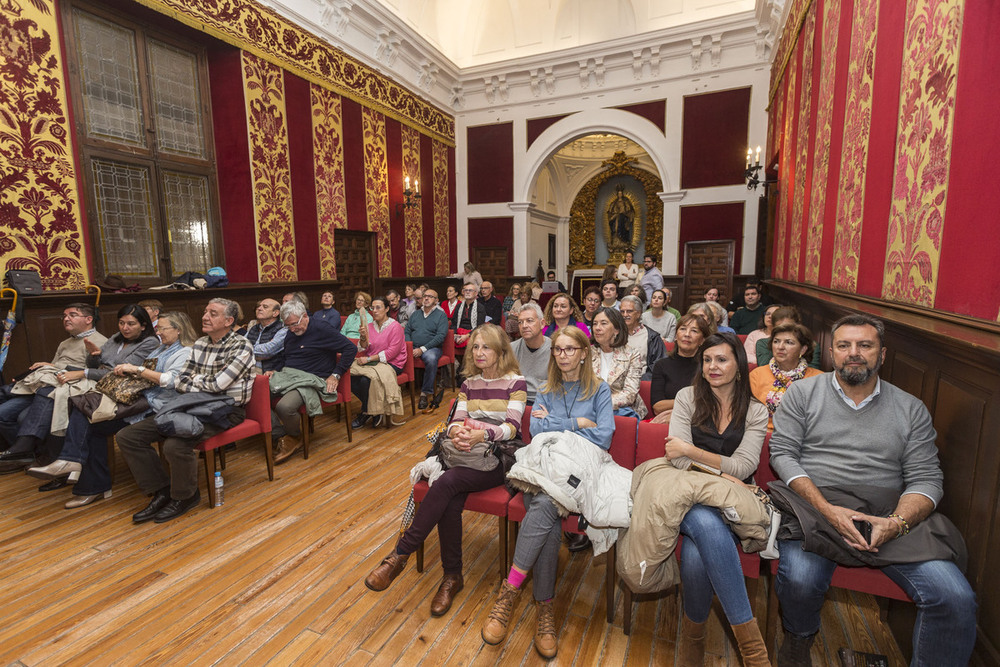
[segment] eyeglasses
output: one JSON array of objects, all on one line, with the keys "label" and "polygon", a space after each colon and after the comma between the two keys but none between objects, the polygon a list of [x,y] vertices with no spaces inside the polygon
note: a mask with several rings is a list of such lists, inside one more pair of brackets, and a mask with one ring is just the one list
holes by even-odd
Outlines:
[{"label": "eyeglasses", "polygon": [[301,324],[303,319],[305,319],[306,315],[302,315],[295,323],[290,323],[286,322],[285,324],[287,328],[297,327]]},{"label": "eyeglasses", "polygon": [[153,329],[157,332],[160,332],[171,329],[176,329],[176,327],[169,325],[158,325]]},{"label": "eyeglasses", "polygon": [[553,356],[569,356],[583,348],[572,346],[570,347],[556,347],[552,348]]}]

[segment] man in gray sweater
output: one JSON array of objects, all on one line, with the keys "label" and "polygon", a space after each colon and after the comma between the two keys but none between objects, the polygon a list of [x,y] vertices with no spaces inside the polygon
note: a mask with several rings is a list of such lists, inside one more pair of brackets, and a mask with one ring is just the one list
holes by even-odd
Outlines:
[{"label": "man in gray sweater", "polygon": [[[913,665],[967,665],[976,637],[976,606],[974,593],[956,563],[947,559],[920,559],[924,543],[904,536],[932,514],[943,493],[943,477],[937,456],[936,435],[929,412],[917,398],[879,379],[878,372],[885,358],[883,322],[866,315],[850,315],[833,325],[832,349],[834,372],[795,382],[789,388],[774,416],[775,431],[770,442],[771,465],[782,480],[820,515],[855,553],[879,554],[892,562],[881,569],[917,603],[918,613],[913,636]],[[810,665],[809,649],[820,625],[820,611],[837,562],[804,549],[802,540],[782,540],[776,585],[786,637],[778,654],[778,666]],[[828,499],[847,487],[861,489],[875,486],[899,495],[894,508],[882,517],[836,504]],[[859,531],[870,523],[870,539]]]},{"label": "man in gray sweater", "polygon": [[527,403],[532,406],[540,385],[546,381],[550,356],[551,340],[543,334],[545,323],[541,308],[534,302],[530,302],[521,308],[517,315],[521,338],[512,343],[512,350],[527,384]]}]

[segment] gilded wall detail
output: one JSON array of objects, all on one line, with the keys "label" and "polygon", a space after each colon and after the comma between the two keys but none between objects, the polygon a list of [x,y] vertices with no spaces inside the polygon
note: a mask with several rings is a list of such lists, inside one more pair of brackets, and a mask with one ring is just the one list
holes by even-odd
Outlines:
[{"label": "gilded wall detail", "polygon": [[345,191],[342,105],[340,96],[313,83],[310,87],[311,94],[314,170],[317,211],[317,230],[321,280],[336,280],[335,229],[347,228],[347,208]]},{"label": "gilded wall detail", "polygon": [[258,253],[258,275],[261,282],[297,280],[290,180],[289,155],[283,80],[283,71],[278,67],[250,53],[243,52],[242,57],[254,202],[255,227]]},{"label": "gilded wall detail", "polygon": [[78,183],[73,160],[76,151],[67,112],[68,106],[56,15],[50,2],[0,2],[0,180],[0,265],[8,269],[38,270],[45,290],[82,289],[89,281],[83,254],[81,211],[78,196]]},{"label": "gilded wall detail", "polygon": [[907,4],[907,28],[904,40],[902,81],[894,176],[883,289],[883,297],[933,308],[937,283],[941,243],[947,200],[958,62],[964,3],[960,0],[909,0]]},{"label": "gilded wall detail", "polygon": [[446,275],[451,273],[449,236],[449,219],[450,215],[449,204],[448,151],[445,145],[437,141],[432,141],[433,179],[434,240],[435,271],[436,275]]},{"label": "gilded wall detail", "polygon": [[[417,206],[405,208],[404,213],[404,240],[406,268],[407,275],[414,276],[424,275],[424,257],[422,244],[423,226],[422,206],[419,201]],[[402,125],[401,132],[403,173],[410,178],[411,188],[416,186],[421,174],[420,155],[420,136],[414,129]]]},{"label": "gilded wall detail", "polygon": [[814,40],[816,23],[816,11],[809,11],[801,37],[803,51],[802,60],[802,72],[798,129],[796,143],[795,175],[788,264],[785,275],[791,280],[799,280],[801,253],[803,237],[802,230],[805,223],[805,208],[808,202],[809,190],[808,170],[810,155],[810,141],[812,137],[812,129],[809,121],[812,117],[812,101]]},{"label": "gilded wall detail", "polygon": [[377,270],[380,277],[391,277],[391,244],[389,222],[389,206],[385,119],[383,115],[369,108],[363,108],[362,122],[363,126],[364,164],[368,231],[376,232],[377,244]]}]

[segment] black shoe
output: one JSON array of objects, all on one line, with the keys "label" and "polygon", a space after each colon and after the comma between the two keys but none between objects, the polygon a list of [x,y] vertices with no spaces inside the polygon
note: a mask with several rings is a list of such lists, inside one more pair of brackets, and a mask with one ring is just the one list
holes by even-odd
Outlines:
[{"label": "black shoe", "polygon": [[155,492],[147,507],[139,512],[135,513],[132,517],[134,523],[142,523],[154,519],[157,513],[161,510],[170,502],[169,487],[166,487]]},{"label": "black shoe", "polygon": [[154,523],[163,523],[171,520],[185,513],[196,506],[200,503],[200,492],[196,491],[194,495],[185,500],[170,500],[155,516]]},{"label": "black shoe", "polygon": [[428,394],[421,393],[418,403],[418,409],[422,411],[423,410],[427,409],[428,405]]},{"label": "black shoe", "polygon": [[58,477],[38,487],[38,492],[45,492],[55,490],[64,487],[68,485],[67,477]]},{"label": "black shoe", "polygon": [[35,458],[33,451],[29,450],[28,451],[10,449],[0,452],[0,462],[33,462]]},{"label": "black shoe", "polygon": [[0,474],[7,474],[20,472],[26,468],[34,465],[34,458],[25,458],[27,459],[15,460],[6,460],[0,461]]},{"label": "black shoe", "polygon": [[358,429],[363,428],[370,418],[370,416],[364,413],[360,413],[351,423],[352,429]]},{"label": "black shoe", "polygon": [[810,653],[815,635],[804,637],[796,635],[786,630],[784,634],[784,640],[776,656],[779,667],[810,667],[812,663]]},{"label": "black shoe", "polygon": [[588,536],[584,533],[571,533],[567,532],[565,535],[568,545],[568,550],[571,552],[577,552],[585,550],[590,547],[591,542]]}]

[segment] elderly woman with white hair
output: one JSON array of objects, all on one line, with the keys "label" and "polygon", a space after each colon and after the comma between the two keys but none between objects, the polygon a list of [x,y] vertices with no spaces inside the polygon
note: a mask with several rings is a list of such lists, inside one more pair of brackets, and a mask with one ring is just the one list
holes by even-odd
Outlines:
[{"label": "elderly woman with white hair", "polygon": [[629,295],[622,298],[619,309],[627,327],[628,339],[628,345],[638,351],[643,365],[641,380],[652,380],[652,366],[667,354],[663,340],[658,333],[641,322],[643,308],[641,300],[637,297]]}]

